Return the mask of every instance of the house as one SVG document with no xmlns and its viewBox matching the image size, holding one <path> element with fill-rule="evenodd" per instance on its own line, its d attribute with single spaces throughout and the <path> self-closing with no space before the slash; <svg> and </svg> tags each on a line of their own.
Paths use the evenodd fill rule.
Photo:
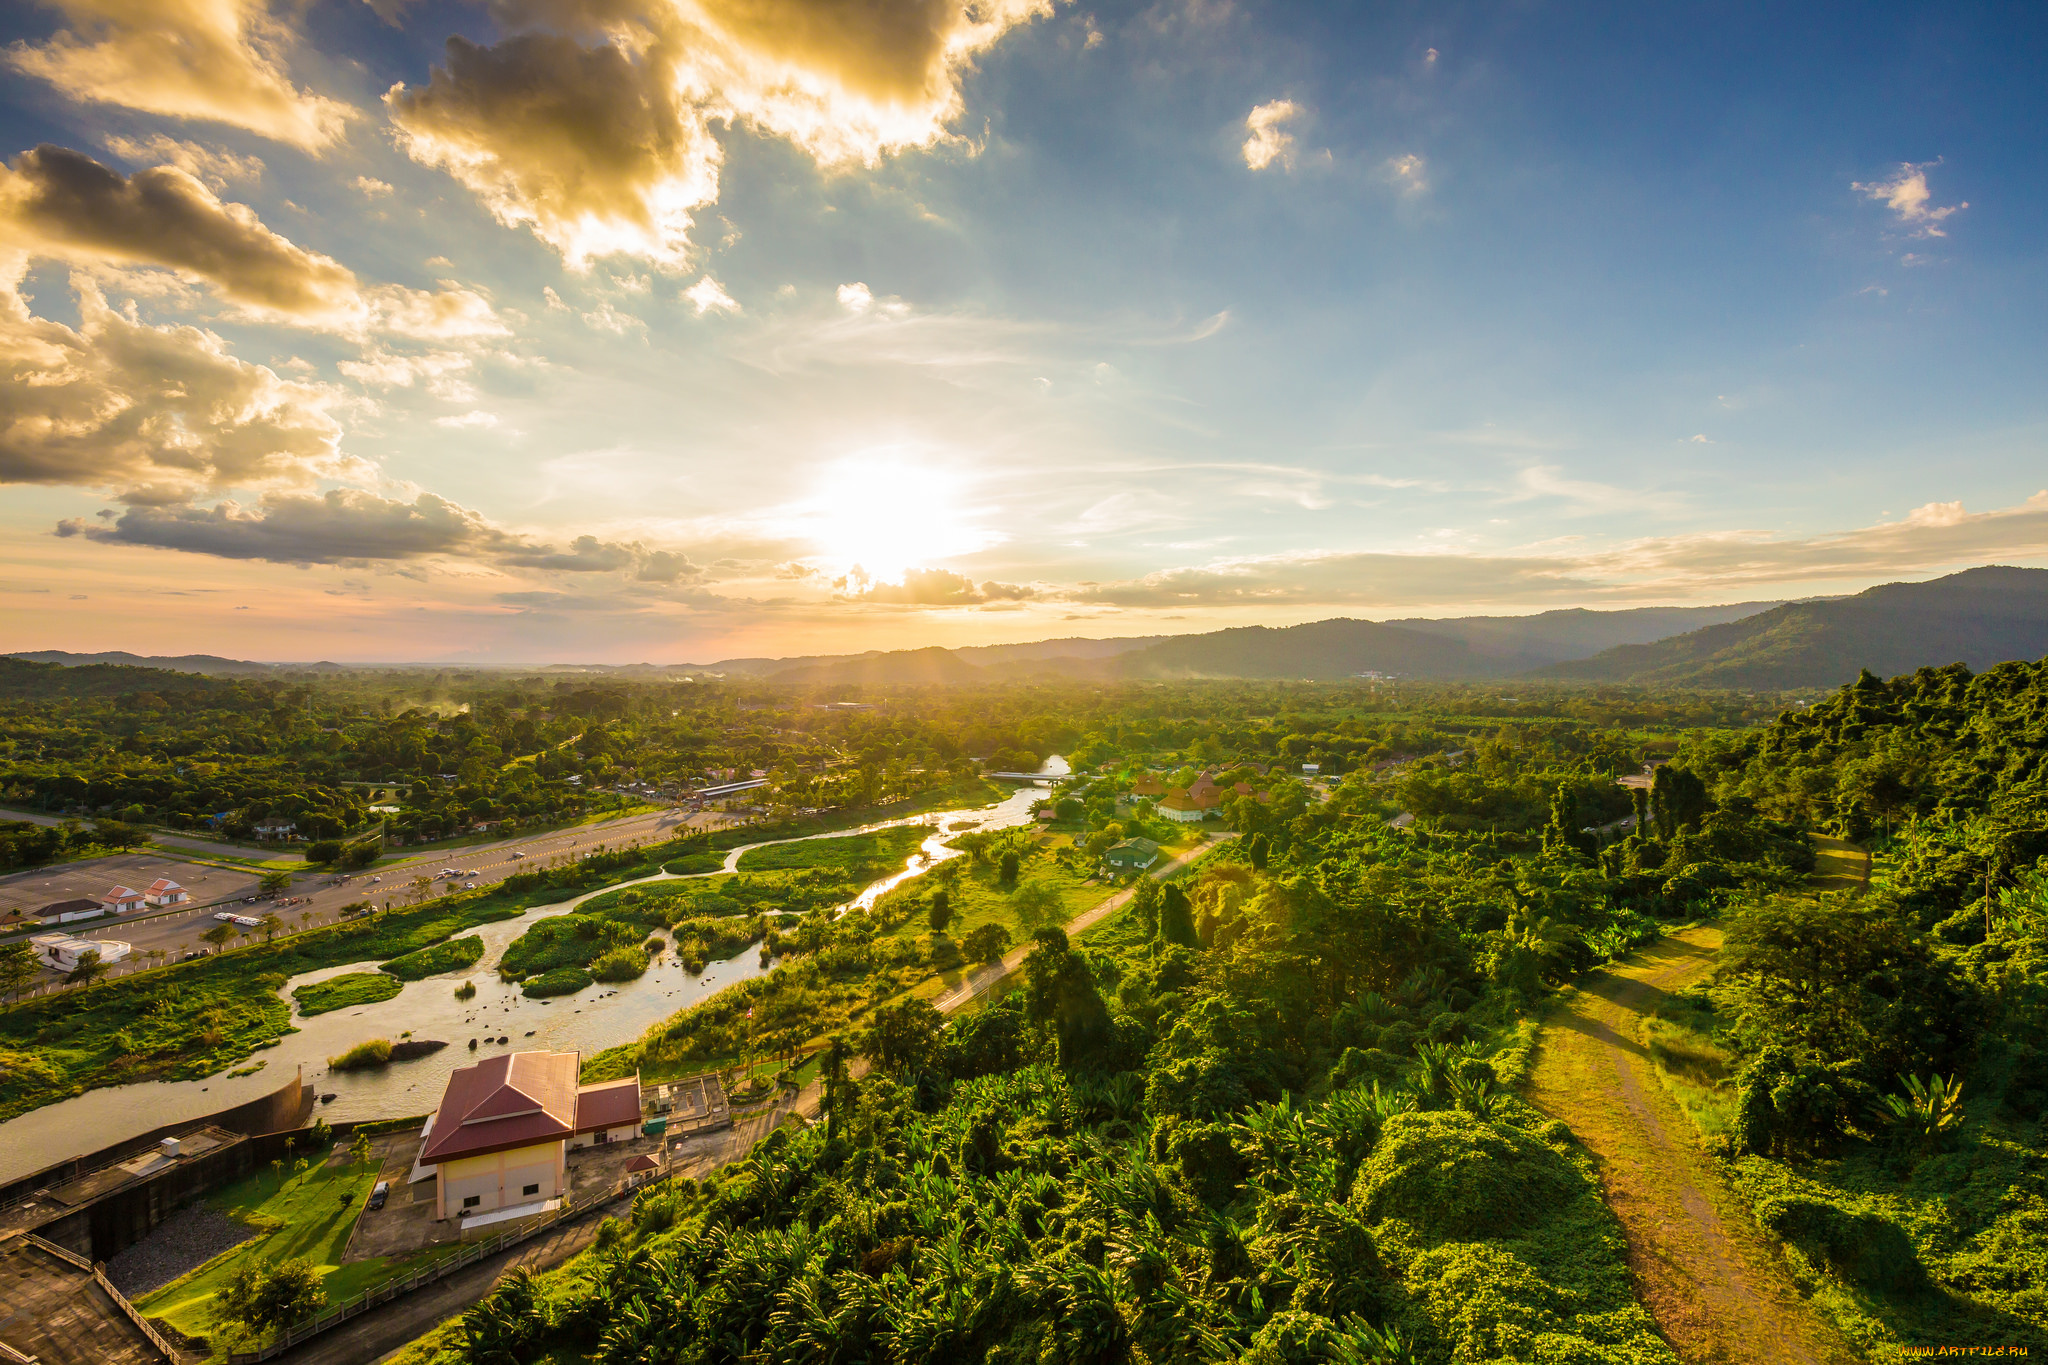
<svg viewBox="0 0 2048 1365">
<path fill-rule="evenodd" d="M 577 1132 L 567 1143 L 570 1149 L 630 1140 L 639 1135 L 641 1120 L 640 1089 L 637 1075 L 611 1082 L 582 1087 L 577 1094 Z"/>
<path fill-rule="evenodd" d="M 1122 872 L 1143 870 L 1157 861 L 1160 851 L 1158 845 L 1149 839 L 1135 837 L 1116 844 L 1104 852 L 1104 862 L 1115 871 Z"/>
<path fill-rule="evenodd" d="M 1170 792 L 1157 805 L 1158 813 L 1166 819 L 1182 823 L 1195 823 L 1202 820 L 1205 811 L 1185 792 L 1177 789 Z"/>
<path fill-rule="evenodd" d="M 77 898 L 45 905 L 40 912 L 40 918 L 45 923 L 65 923 L 83 919 L 97 917 L 105 913 L 106 907 L 96 898 Z"/>
<path fill-rule="evenodd" d="M 97 899 L 105 912 L 119 915 L 138 910 L 147 902 L 142 893 L 122 885 L 118 885 Z"/>
<path fill-rule="evenodd" d="M 190 900 L 188 892 L 174 881 L 160 877 L 148 887 L 145 897 L 149 904 L 161 907 L 184 903 Z"/>
<path fill-rule="evenodd" d="M 296 825 L 294 821 L 266 820 L 252 825 L 252 831 L 258 839 L 278 839 L 289 838 L 295 833 Z"/>
<path fill-rule="evenodd" d="M 114 963 L 129 956 L 132 946 L 121 941 L 83 939 L 60 933 L 33 936 L 30 941 L 43 965 L 68 973 L 76 968 L 81 957 L 88 952 L 97 952 L 102 963 Z"/>
<path fill-rule="evenodd" d="M 1131 795 L 1135 797 L 1148 797 L 1157 798 L 1165 795 L 1167 790 L 1157 777 L 1148 774 L 1135 782 L 1131 789 Z"/>
<path fill-rule="evenodd" d="M 626 1167 L 624 1178 L 626 1189 L 636 1188 L 659 1175 L 662 1169 L 661 1163 L 652 1155 L 642 1154 L 633 1158 Z"/>
<path fill-rule="evenodd" d="M 1188 790 L 1188 798 L 1201 810 L 1212 809 L 1221 804 L 1222 792 L 1209 776 L 1205 774 L 1196 779 Z"/>
<path fill-rule="evenodd" d="M 569 1193 L 567 1149 L 628 1139 L 636 1134 L 640 1119 L 638 1078 L 578 1088 L 579 1053 L 521 1052 L 486 1059 L 451 1073 L 440 1104 L 425 1130 L 417 1165 L 432 1169 L 436 1179 L 436 1218 L 462 1217 L 468 1220 L 506 1211 L 538 1212 Z"/>
<path fill-rule="evenodd" d="M 1305 763 L 1301 765 L 1301 770 L 1304 775 L 1320 775 L 1320 764 L 1310 763 Z"/>
</svg>

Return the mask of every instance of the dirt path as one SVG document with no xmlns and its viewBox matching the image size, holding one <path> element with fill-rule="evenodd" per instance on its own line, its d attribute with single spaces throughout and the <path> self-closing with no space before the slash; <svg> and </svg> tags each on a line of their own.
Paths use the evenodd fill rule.
<svg viewBox="0 0 2048 1365">
<path fill-rule="evenodd" d="M 1867 850 L 1846 840 L 1823 836 L 1812 836 L 1818 860 L 1811 883 L 1820 890 L 1864 891 L 1868 889 L 1871 872 L 1871 857 Z"/>
<path fill-rule="evenodd" d="M 1686 1362 L 1722 1365 L 1798 1365 L 1855 1359 L 1803 1301 L 1706 1154 L 1696 1145 L 1694 1128 L 1658 1081 L 1638 1026 L 1666 995 L 1705 975 L 1721 942 L 1718 929 L 1694 928 L 1659 940 L 1625 962 L 1591 975 L 1561 998 L 1545 1025 L 1529 1097 L 1541 1111 L 1567 1122 L 1599 1162 L 1603 1193 L 1622 1224 L 1640 1298 Z"/>
</svg>

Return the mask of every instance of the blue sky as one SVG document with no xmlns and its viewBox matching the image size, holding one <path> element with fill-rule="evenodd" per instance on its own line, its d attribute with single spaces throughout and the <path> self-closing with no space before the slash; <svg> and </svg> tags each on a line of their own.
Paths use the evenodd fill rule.
<svg viewBox="0 0 2048 1365">
<path fill-rule="evenodd" d="M 1223 3 L 860 6 L 816 0 L 533 0 L 514 6 L 316 0 L 302 12 L 241 0 L 67 2 L 10 12 L 0 276 L 17 282 L 1 325 L 0 547 L 12 646 L 369 659 L 659 660 L 1201 629 L 1222 624 L 1741 600 L 1843 590 L 1985 562 L 2048 563 L 2043 363 L 2043 19 L 2028 7 L 1269 6 Z M 162 39 L 201 55 L 165 75 Z"/>
</svg>

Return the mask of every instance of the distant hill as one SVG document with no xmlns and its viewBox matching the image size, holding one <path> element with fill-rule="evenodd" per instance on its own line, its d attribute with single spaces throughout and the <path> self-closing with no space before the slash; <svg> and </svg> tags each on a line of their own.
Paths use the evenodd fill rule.
<svg viewBox="0 0 2048 1365">
<path fill-rule="evenodd" d="M 1251 626 L 1167 639 L 1106 661 L 1105 674 L 1129 678 L 1343 679 L 1368 670 L 1416 676 L 1455 677 L 1497 672 L 1461 641 L 1379 623 L 1341 618 L 1283 628 Z"/>
<path fill-rule="evenodd" d="M 1610 649 L 1587 659 L 1558 663 L 1533 671 L 1529 676 L 1548 679 L 1725 688 L 1772 689 L 1831 686 L 1854 680 L 1862 667 L 1886 677 L 1961 661 L 1976 670 L 2013 659 L 2036 660 L 2048 654 L 2048 570 L 1993 566 L 1974 569 L 1926 582 L 1882 585 L 1850 597 L 1783 605 L 1750 617 L 1650 643 Z"/>
<path fill-rule="evenodd" d="M 123 651 L 82 654 L 62 651 L 15 652 L 7 657 L 35 662 L 73 667 L 104 665 L 157 669 L 211 676 L 245 676 L 269 674 L 279 671 L 280 665 L 235 660 L 204 654 L 177 656 L 139 656 Z"/>
<path fill-rule="evenodd" d="M 0 655 L 0 698 L 19 700 L 108 697 L 147 692 L 168 697 L 229 686 L 224 682 L 194 673 L 99 663 L 70 666 Z"/>
<path fill-rule="evenodd" d="M 997 677 L 939 646 L 916 650 L 871 653 L 833 662 L 809 665 L 768 674 L 768 681 L 798 685 L 925 686 L 985 682 Z"/>
<path fill-rule="evenodd" d="M 1778 600 L 1697 607 L 1647 608 L 1600 611 L 1584 609 L 1555 610 L 1527 616 L 1392 620 L 1384 624 L 1464 641 L 1478 657 L 1492 662 L 1504 672 L 1516 673 L 1554 663 L 1584 658 L 1618 646 L 1647 643 L 1701 628 L 1746 618 L 1782 605 Z"/>
</svg>

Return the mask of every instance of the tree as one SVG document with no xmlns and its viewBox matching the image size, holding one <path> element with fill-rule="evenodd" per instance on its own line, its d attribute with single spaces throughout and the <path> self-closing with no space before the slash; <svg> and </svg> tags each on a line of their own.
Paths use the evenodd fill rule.
<svg viewBox="0 0 2048 1365">
<path fill-rule="evenodd" d="M 977 927 L 964 936 L 960 944 L 963 955 L 970 961 L 993 965 L 1000 961 L 1010 942 L 1010 934 L 1001 924 L 988 923 Z"/>
<path fill-rule="evenodd" d="M 11 997 L 17 997 L 21 991 L 36 980 L 41 970 L 41 964 L 33 948 L 27 943 L 16 943 L 0 949 L 0 989 Z"/>
<path fill-rule="evenodd" d="M 927 1070 L 936 1059 L 944 1026 L 943 1016 L 926 1000 L 913 996 L 875 1012 L 861 1037 L 860 1050 L 880 1070 L 901 1077 L 914 1076 Z"/>
<path fill-rule="evenodd" d="M 1253 834 L 1246 844 L 1246 852 L 1253 871 L 1262 872 L 1266 870 L 1270 855 L 1270 842 L 1264 832 Z"/>
<path fill-rule="evenodd" d="M 349 1150 L 351 1160 L 359 1169 L 368 1162 L 372 1151 L 370 1136 L 366 1131 L 359 1129 L 355 1134 Z"/>
<path fill-rule="evenodd" d="M 1000 881 L 1006 886 L 1015 884 L 1019 874 L 1019 856 L 1013 848 L 1005 851 L 1001 856 L 999 866 Z"/>
<path fill-rule="evenodd" d="M 1049 876 L 1038 875 L 1028 879 L 1016 888 L 1011 897 L 1011 907 L 1020 925 L 1028 932 L 1032 932 L 1057 918 L 1065 904 L 1058 885 Z"/>
<path fill-rule="evenodd" d="M 1035 934 L 1035 946 L 1024 962 L 1027 980 L 1027 1015 L 1035 1021 L 1053 1026 L 1057 1038 L 1059 1063 L 1069 1068 L 1086 1064 L 1110 1039 L 1114 1026 L 1085 959 L 1071 951 L 1066 934 L 1058 928 L 1046 928 Z"/>
<path fill-rule="evenodd" d="M 352 870 L 364 868 L 376 862 L 382 852 L 382 836 L 373 836 L 349 845 L 343 850 L 336 861 L 339 866 Z"/>
<path fill-rule="evenodd" d="M 927 919 L 933 934 L 943 934 L 954 917 L 947 892 L 942 889 L 934 893 L 927 909 Z"/>
<path fill-rule="evenodd" d="M 303 856 L 308 863 L 321 865 L 332 864 L 341 854 L 343 846 L 341 840 L 326 839 L 310 843 L 304 851 Z"/>
<path fill-rule="evenodd" d="M 280 895 L 289 890 L 293 884 L 292 874 L 287 871 L 273 871 L 263 874 L 259 880 L 259 893 L 268 896 Z"/>
<path fill-rule="evenodd" d="M 216 1296 L 214 1313 L 215 1323 L 230 1330 L 239 1328 L 257 1336 L 270 1329 L 284 1327 L 314 1315 L 327 1300 L 316 1268 L 306 1258 L 292 1258 L 270 1266 L 251 1258 L 240 1264 Z"/>
<path fill-rule="evenodd" d="M 108 972 L 111 965 L 103 961 L 99 950 L 93 949 L 80 954 L 68 978 L 71 985 L 78 986 L 88 986 Z"/>
<path fill-rule="evenodd" d="M 263 916 L 257 927 L 262 931 L 267 942 L 273 942 L 276 934 L 286 927 L 285 921 L 274 912 Z"/>
<path fill-rule="evenodd" d="M 1193 948 L 1198 947 L 1199 943 L 1193 920 L 1191 903 L 1180 885 L 1168 883 L 1162 887 L 1158 924 L 1158 939 L 1163 942 Z"/>
<path fill-rule="evenodd" d="M 140 826 L 121 821 L 102 820 L 93 822 L 94 839 L 102 845 L 124 851 L 150 842 L 150 832 Z"/>
<path fill-rule="evenodd" d="M 224 949 L 227 943 L 237 936 L 237 928 L 229 923 L 224 922 L 216 924 L 201 936 L 204 941 L 214 944 L 217 950 Z"/>
</svg>

